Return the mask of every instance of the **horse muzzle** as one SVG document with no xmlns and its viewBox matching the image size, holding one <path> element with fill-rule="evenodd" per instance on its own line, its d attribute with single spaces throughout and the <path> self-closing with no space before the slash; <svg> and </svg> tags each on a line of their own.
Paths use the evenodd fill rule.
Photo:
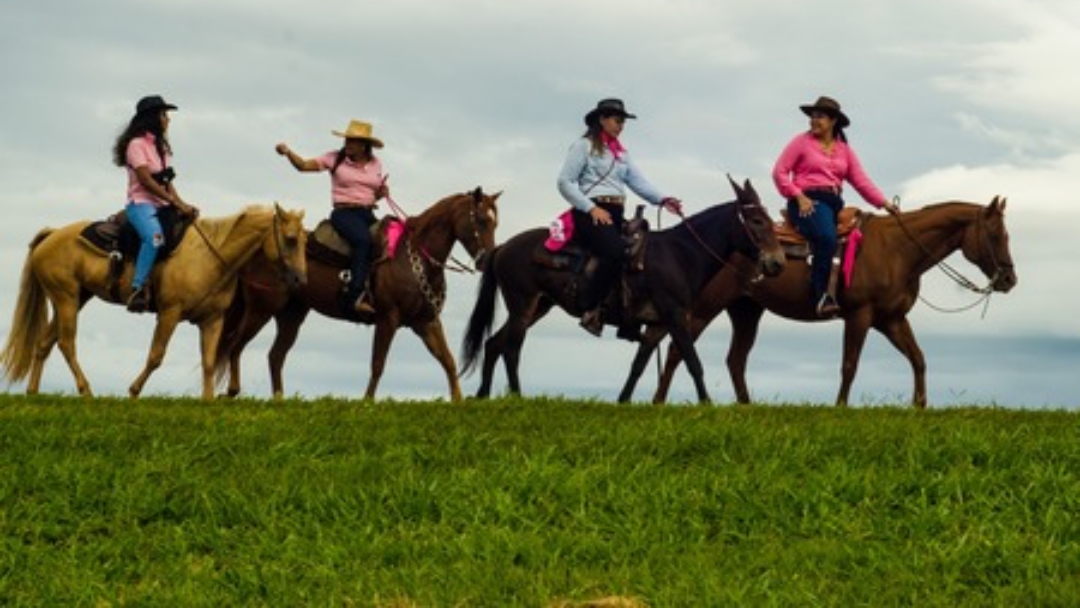
<svg viewBox="0 0 1080 608">
<path fill-rule="evenodd" d="M 1014 270 L 1011 266 L 999 268 L 991 282 L 992 290 L 1003 293 L 1007 293 L 1017 285 L 1018 279 Z"/>
</svg>

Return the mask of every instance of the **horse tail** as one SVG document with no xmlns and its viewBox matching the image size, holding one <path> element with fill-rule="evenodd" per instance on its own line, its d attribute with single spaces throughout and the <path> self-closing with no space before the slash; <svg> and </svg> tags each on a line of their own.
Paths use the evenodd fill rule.
<svg viewBox="0 0 1080 608">
<path fill-rule="evenodd" d="M 214 373 L 214 386 L 220 388 L 226 383 L 230 369 L 232 352 L 240 338 L 240 333 L 243 328 L 246 309 L 246 296 L 242 281 L 237 284 L 232 302 L 225 312 L 222 330 L 216 349 Z"/>
<path fill-rule="evenodd" d="M 501 247 L 497 247 L 485 256 L 484 267 L 476 303 L 470 317 L 463 341 L 460 358 L 461 362 L 460 376 L 464 377 L 471 373 L 476 365 L 479 353 L 484 343 L 490 334 L 494 319 L 498 281 L 495 273 L 494 261 Z"/>
<path fill-rule="evenodd" d="M 7 341 L 0 355 L 0 364 L 3 368 L 4 378 L 10 383 L 20 381 L 26 378 L 31 369 L 37 344 L 48 327 L 48 298 L 32 266 L 32 256 L 35 248 L 54 231 L 50 227 L 40 230 L 31 242 L 21 277 L 19 295 L 17 300 Z"/>
</svg>

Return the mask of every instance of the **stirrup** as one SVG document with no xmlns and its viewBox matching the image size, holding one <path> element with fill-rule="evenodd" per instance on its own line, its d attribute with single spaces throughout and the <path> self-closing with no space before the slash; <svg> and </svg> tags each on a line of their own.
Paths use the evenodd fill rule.
<svg viewBox="0 0 1080 608">
<path fill-rule="evenodd" d="M 825 293 L 820 299 L 816 307 L 817 316 L 824 318 L 836 316 L 840 312 L 840 308 L 831 294 Z"/>
</svg>

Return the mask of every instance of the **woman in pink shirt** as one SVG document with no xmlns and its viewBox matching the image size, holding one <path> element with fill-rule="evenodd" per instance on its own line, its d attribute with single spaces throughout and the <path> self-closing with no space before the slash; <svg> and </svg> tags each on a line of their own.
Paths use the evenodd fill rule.
<svg viewBox="0 0 1080 608">
<path fill-rule="evenodd" d="M 373 149 L 383 147 L 383 142 L 372 135 L 372 126 L 368 123 L 352 120 L 344 132 L 332 131 L 334 135 L 344 138 L 344 147 L 316 158 L 306 159 L 299 156 L 283 143 L 276 145 L 276 151 L 287 158 L 298 171 L 307 172 L 330 171 L 333 209 L 330 215 L 331 224 L 350 246 L 350 278 L 346 293 L 348 305 L 359 313 L 372 315 L 375 311 L 365 290 L 365 285 L 371 266 L 371 243 L 370 228 L 376 221 L 374 211 L 377 200 L 390 195 L 381 162 L 373 153 Z"/>
<path fill-rule="evenodd" d="M 128 176 L 127 202 L 125 214 L 139 236 L 141 243 L 135 263 L 132 292 L 127 302 L 128 311 L 145 312 L 149 305 L 150 297 L 147 282 L 159 249 L 165 243 L 160 215 L 174 210 L 184 215 L 197 216 L 197 209 L 182 200 L 173 181 L 175 173 L 171 165 L 171 148 L 167 136 L 170 119 L 168 112 L 178 108 L 157 95 L 143 97 L 136 105 L 136 113 L 114 143 L 113 158 L 115 165 L 126 168 Z"/>
<path fill-rule="evenodd" d="M 837 246 L 836 217 L 844 204 L 841 195 L 844 181 L 848 181 L 867 203 L 892 213 L 898 212 L 896 206 L 887 200 L 865 173 L 855 153 L 849 145 L 843 130 L 851 122 L 841 110 L 840 104 L 831 98 L 822 96 L 813 104 L 799 106 L 810 119 L 810 130 L 796 136 L 782 152 L 773 169 L 773 180 L 780 194 L 787 199 L 788 218 L 809 241 L 812 255 L 811 275 L 813 298 L 819 316 L 830 317 L 839 313 L 839 308 L 832 294 L 827 291 L 832 262 Z"/>
</svg>

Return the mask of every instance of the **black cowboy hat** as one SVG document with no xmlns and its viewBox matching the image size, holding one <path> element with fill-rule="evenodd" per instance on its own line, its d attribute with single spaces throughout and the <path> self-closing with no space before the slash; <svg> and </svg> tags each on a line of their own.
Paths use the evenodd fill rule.
<svg viewBox="0 0 1080 608">
<path fill-rule="evenodd" d="M 136 105 L 136 114 L 141 114 L 153 111 L 168 110 L 177 110 L 177 106 L 166 102 L 161 95 L 149 95 L 140 99 Z"/>
<path fill-rule="evenodd" d="M 584 120 L 587 125 L 597 120 L 600 116 L 619 115 L 625 118 L 636 119 L 636 115 L 627 112 L 624 107 L 622 100 L 614 98 L 608 98 L 599 101 L 596 107 L 585 115 Z"/>
<path fill-rule="evenodd" d="M 808 117 L 814 112 L 823 112 L 837 119 L 839 128 L 843 128 L 850 125 L 850 121 L 846 115 L 842 112 L 840 104 L 835 100 L 826 96 L 821 96 L 812 104 L 798 106 Z"/>
</svg>

